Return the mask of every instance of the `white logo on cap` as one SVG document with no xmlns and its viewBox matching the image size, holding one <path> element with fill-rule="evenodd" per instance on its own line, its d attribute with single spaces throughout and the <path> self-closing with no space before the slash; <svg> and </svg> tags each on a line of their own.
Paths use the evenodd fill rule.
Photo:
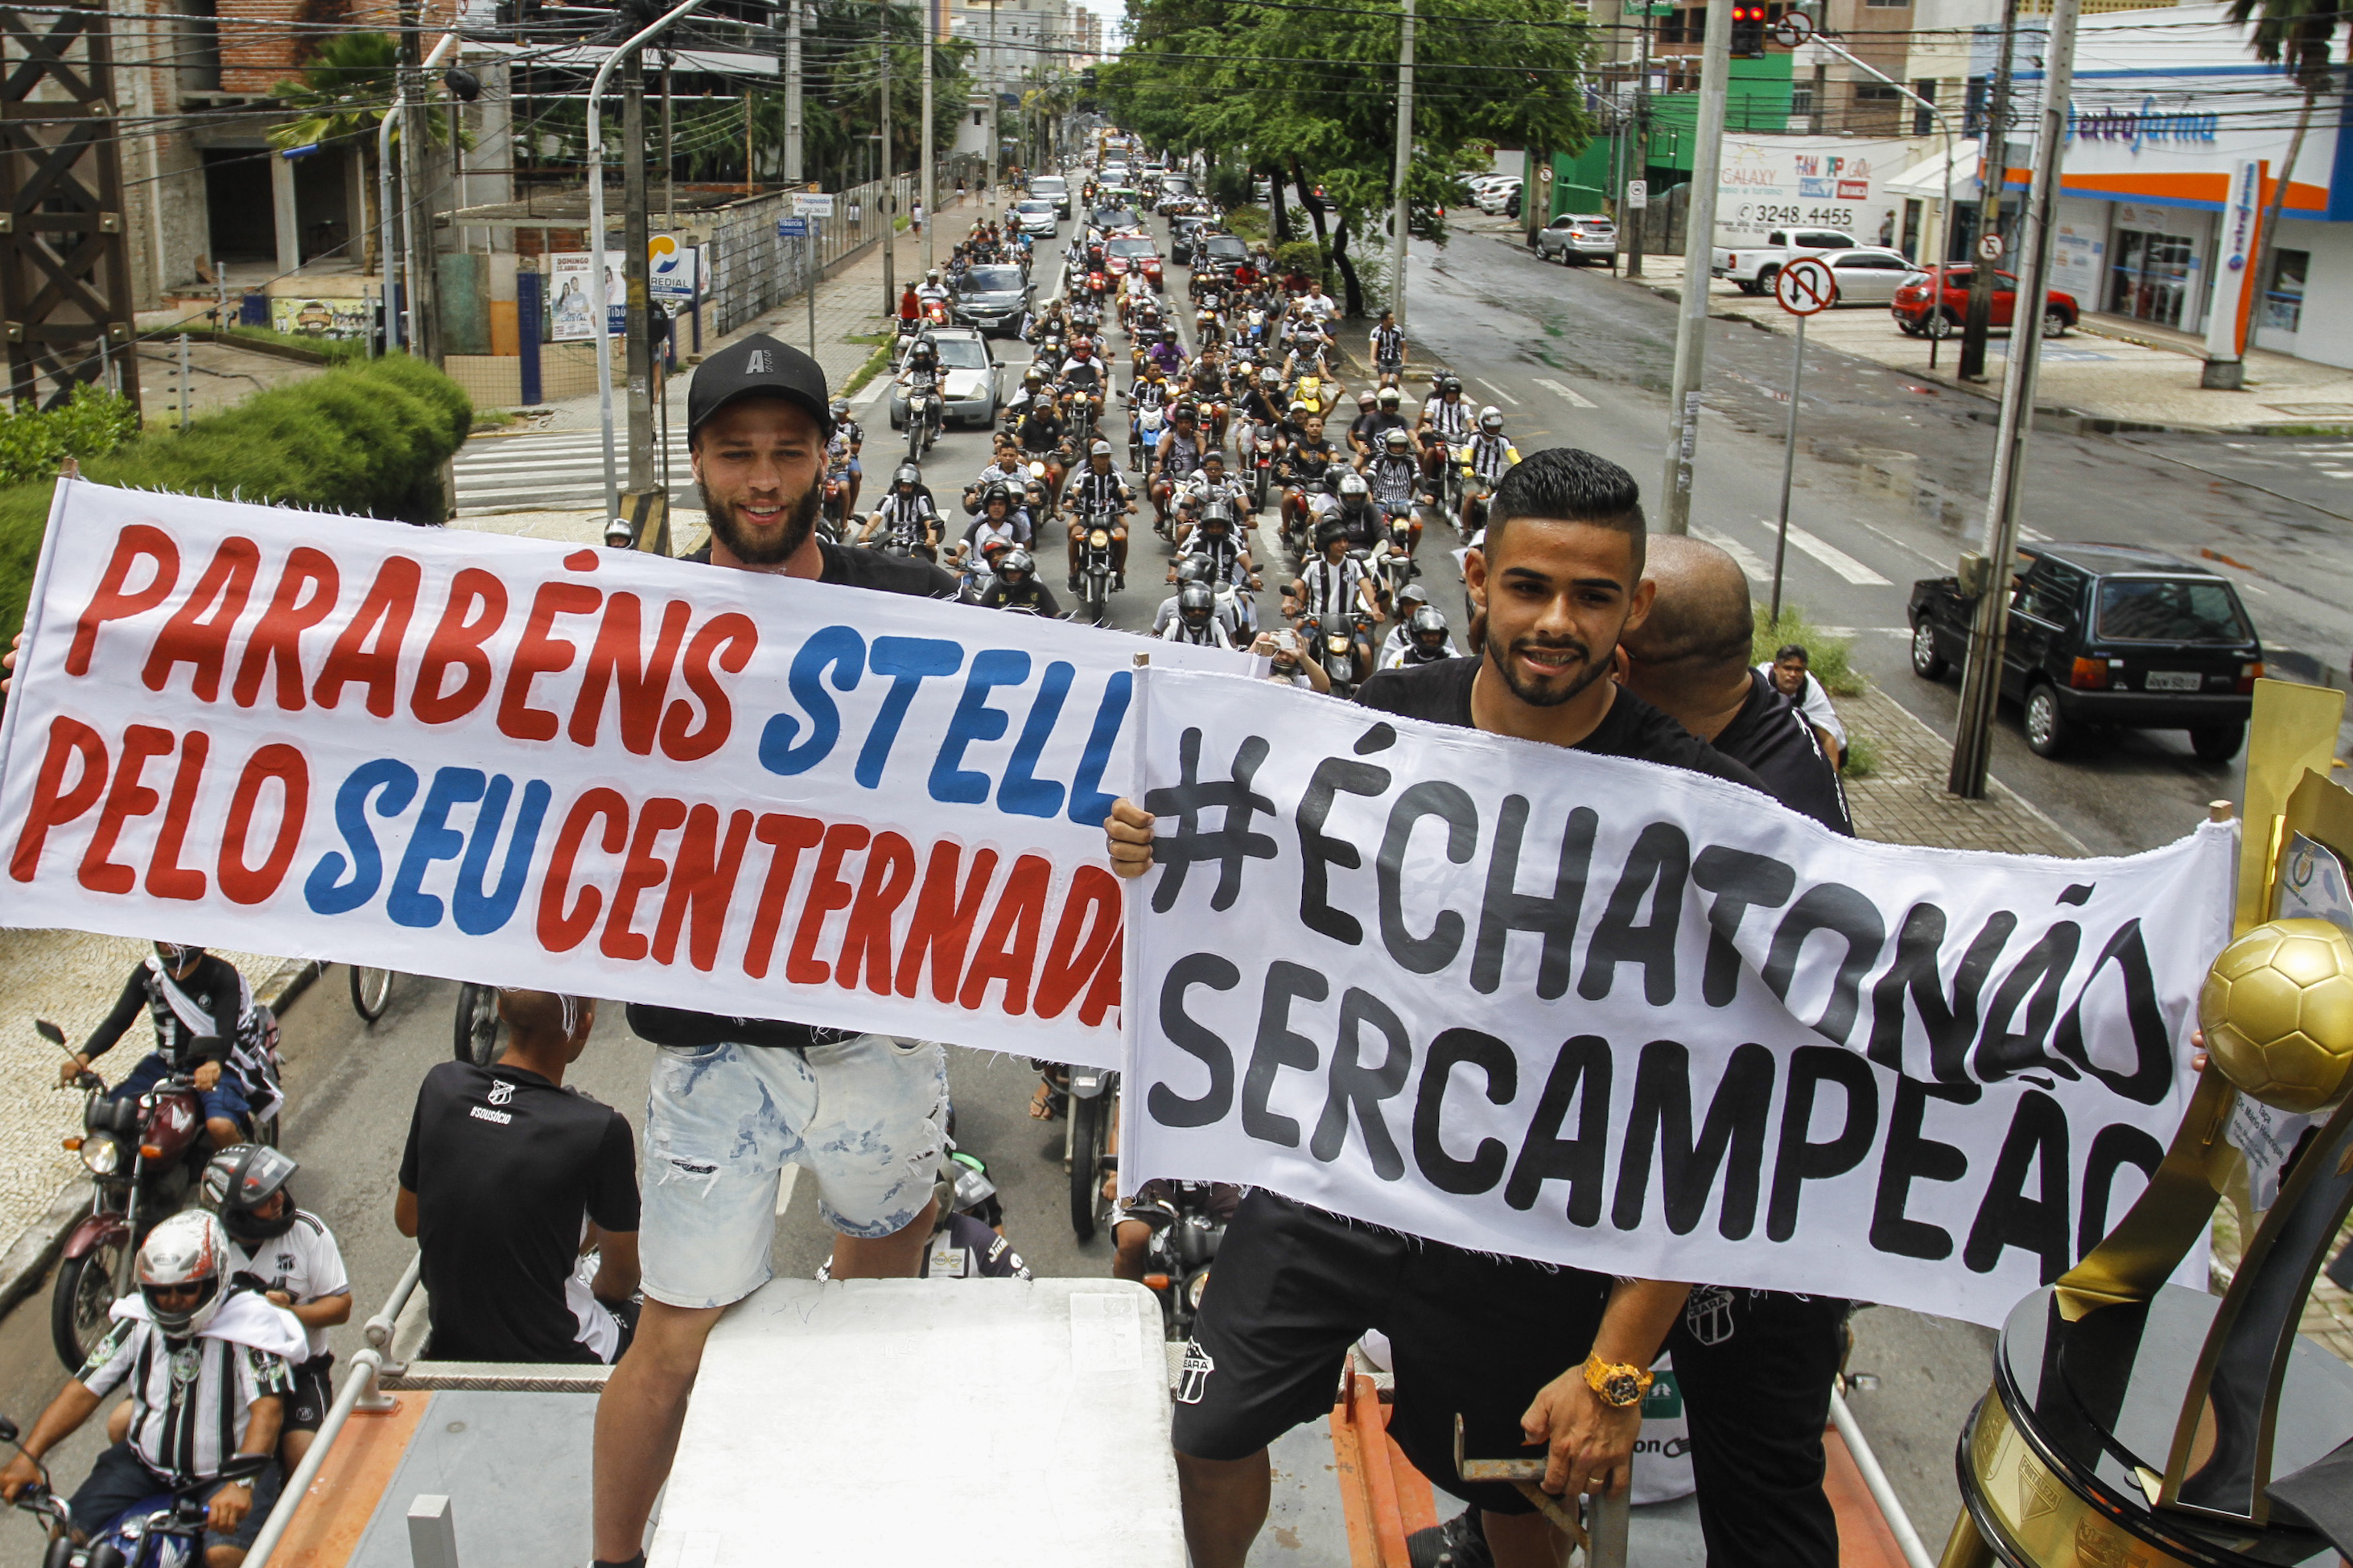
<svg viewBox="0 0 2353 1568">
<path fill-rule="evenodd" d="M 774 370 L 768 352 L 764 350 L 754 350 L 748 358 L 745 368 L 748 374 L 773 374 Z"/>
</svg>

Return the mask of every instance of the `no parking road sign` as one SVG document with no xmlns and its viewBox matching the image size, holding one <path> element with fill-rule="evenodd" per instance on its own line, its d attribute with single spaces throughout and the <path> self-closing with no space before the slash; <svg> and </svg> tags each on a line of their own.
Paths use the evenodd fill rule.
<svg viewBox="0 0 2353 1568">
<path fill-rule="evenodd" d="M 1801 258 L 1788 264 L 1777 275 L 1774 287 L 1777 300 L 1784 310 L 1803 319 L 1826 309 L 1833 302 L 1836 291 L 1834 280 L 1827 265 L 1811 258 Z"/>
</svg>

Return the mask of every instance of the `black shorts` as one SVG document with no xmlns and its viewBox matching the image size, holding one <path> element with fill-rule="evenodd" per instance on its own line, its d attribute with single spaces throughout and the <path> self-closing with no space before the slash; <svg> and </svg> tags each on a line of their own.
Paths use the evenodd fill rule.
<svg viewBox="0 0 2353 1568">
<path fill-rule="evenodd" d="M 89 1476 L 69 1500 L 76 1529 L 94 1539 L 125 1512 L 153 1499 L 158 1507 L 168 1505 L 172 1482 L 150 1469 L 127 1442 L 116 1444 L 101 1453 Z M 206 1531 L 206 1546 L 250 1547 L 276 1502 L 283 1478 L 274 1461 L 253 1479 L 253 1506 L 234 1531 Z M 220 1482 L 196 1495 L 207 1503 Z"/>
<path fill-rule="evenodd" d="M 1520 1418 L 1541 1387 L 1587 1359 L 1612 1285 L 1609 1276 L 1481 1254 L 1351 1221 L 1260 1190 L 1244 1198 L 1222 1239 L 1177 1391 L 1172 1440 L 1176 1452 L 1203 1459 L 1233 1461 L 1257 1452 L 1292 1427 L 1328 1414 L 1335 1402 L 1345 1352 L 1369 1329 L 1384 1331 L 1395 1351 L 1396 1394 L 1388 1430 L 1413 1464 L 1431 1481 L 1490 1511 L 1525 1515 L 1534 1507 L 1510 1485 L 1462 1483 L 1453 1464 L 1454 1420 L 1463 1416 L 1468 1454 L 1485 1458 L 1527 1455 Z"/>
<path fill-rule="evenodd" d="M 324 1352 L 293 1367 L 295 1386 L 285 1401 L 282 1432 L 318 1432 L 334 1398 L 331 1376 L 333 1357 L 332 1352 Z"/>
</svg>

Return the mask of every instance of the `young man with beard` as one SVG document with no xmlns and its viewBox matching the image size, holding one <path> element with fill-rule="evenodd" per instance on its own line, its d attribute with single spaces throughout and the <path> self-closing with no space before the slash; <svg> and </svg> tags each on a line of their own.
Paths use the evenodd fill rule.
<svg viewBox="0 0 2353 1568">
<path fill-rule="evenodd" d="M 1839 1298 L 1696 1284 L 1668 1340 L 1689 1426 L 1699 1518 L 1712 1568 L 1800 1568 L 1840 1561 L 1836 1518 L 1823 1489 L 1823 1438 L 1851 1303 Z M 1751 766 L 1779 802 L 1846 836 L 1853 833 L 1835 769 L 1810 726 L 1766 675 L 1748 667 L 1755 624 L 1748 584 L 1739 565 L 1716 545 L 1682 536 L 1652 541 L 1647 573 L 1656 594 L 1651 616 L 1621 640 L 1625 686 L 1725 754 Z"/>
<path fill-rule="evenodd" d="M 1683 1308 L 1688 1287 L 1483 1255 L 1351 1221 L 1260 1189 L 1248 1195 L 1227 1232 L 1187 1363 L 1202 1372 L 1173 1423 L 1187 1542 L 1195 1568 L 1240 1568 L 1267 1512 L 1271 1480 L 1266 1445 L 1291 1426 L 1325 1414 L 1346 1348 L 1370 1328 L 1386 1331 L 1396 1352 L 1396 1405 L 1388 1431 L 1422 1471 L 1471 1500 L 1498 1568 L 1558 1568 L 1567 1542 L 1514 1489 L 1453 1479 L 1453 1417 L 1461 1413 L 1471 1452 L 1510 1453 L 1525 1442 L 1549 1445 L 1545 1488 L 1558 1494 L 1625 1492 L 1651 1363 Z M 1356 694 L 1359 703 L 1383 711 L 1703 773 L 1756 788 L 1759 781 L 1609 679 L 1620 637 L 1641 626 L 1653 595 L 1643 576 L 1645 528 L 1637 486 L 1622 468 L 1588 453 L 1564 448 L 1535 453 L 1508 473 L 1495 493 L 1486 545 L 1465 558 L 1476 655 L 1376 674 Z M 1153 817 L 1123 799 L 1106 824 L 1113 870 L 1139 877 L 1153 864 Z"/>
<path fill-rule="evenodd" d="M 804 1025 L 630 1005 L 630 1027 L 657 1046 L 644 1145 L 639 1257 L 645 1302 L 635 1338 L 599 1398 L 595 1441 L 595 1548 L 597 1564 L 641 1566 L 644 1527 L 671 1464 L 707 1336 L 723 1310 L 769 1279 L 776 1188 L 785 1163 L 801 1163 L 818 1182 L 821 1212 L 836 1232 L 832 1278 L 916 1277 L 933 1222 L 932 1181 L 941 1141 L 947 1070 L 940 1045 Z M 691 561 L 875 591 L 954 599 L 955 579 L 922 560 L 838 546 L 815 535 L 830 414 L 824 374 L 814 360 L 773 337 L 754 334 L 715 353 L 698 369 L 689 391 L 689 458 L 709 516 L 712 542 Z"/>
</svg>

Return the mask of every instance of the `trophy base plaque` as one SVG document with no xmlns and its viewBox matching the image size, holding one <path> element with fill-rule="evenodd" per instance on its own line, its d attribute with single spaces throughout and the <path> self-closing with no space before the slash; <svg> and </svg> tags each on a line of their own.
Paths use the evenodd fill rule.
<svg viewBox="0 0 2353 1568">
<path fill-rule="evenodd" d="M 2220 1301 L 2204 1294 L 2166 1286 L 2147 1301 L 2110 1305 L 2071 1323 L 2061 1315 L 2050 1288 L 2031 1294 L 2014 1310 L 2000 1335 L 1993 1392 L 1977 1407 L 1962 1437 L 1957 1460 L 1965 1513 L 1945 1554 L 1947 1568 L 2274 1568 L 2336 1558 L 2327 1538 L 2274 1501 L 2264 1523 L 2153 1505 L 2184 1404 Z M 2353 1368 L 2298 1338 L 2290 1352 L 2279 1394 L 2269 1474 L 2284 1478 L 2322 1459 L 2353 1436 Z"/>
</svg>

